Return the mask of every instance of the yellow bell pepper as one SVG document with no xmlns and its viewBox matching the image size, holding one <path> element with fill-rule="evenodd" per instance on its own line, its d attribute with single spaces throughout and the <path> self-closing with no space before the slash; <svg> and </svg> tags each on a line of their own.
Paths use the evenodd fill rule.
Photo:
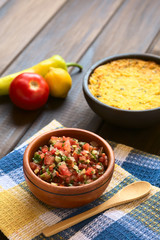
<svg viewBox="0 0 160 240">
<path fill-rule="evenodd" d="M 50 91 L 50 95 L 54 97 L 63 98 L 65 98 L 67 96 L 68 92 L 70 89 L 72 85 L 72 80 L 70 74 L 65 70 L 61 68 L 55 68 L 51 67 L 48 72 L 44 77 L 49 86 Z"/>
<path fill-rule="evenodd" d="M 67 67 L 74 66 L 79 68 L 81 72 L 82 68 L 82 66 L 76 63 L 66 63 L 62 57 L 58 55 L 55 55 L 50 58 L 43 61 L 32 67 L 16 73 L 0 78 L 0 95 L 5 95 L 9 93 L 9 88 L 10 84 L 15 77 L 24 72 L 29 72 L 36 73 L 42 76 L 43 77 L 46 75 L 49 70 L 50 67 L 59 68 L 61 68 L 67 71 Z"/>
</svg>

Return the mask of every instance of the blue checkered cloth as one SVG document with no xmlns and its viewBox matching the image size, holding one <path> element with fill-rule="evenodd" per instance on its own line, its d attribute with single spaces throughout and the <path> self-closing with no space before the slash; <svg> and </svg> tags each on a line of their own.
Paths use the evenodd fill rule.
<svg viewBox="0 0 160 240">
<path fill-rule="evenodd" d="M 152 240 L 160 240 L 160 157 L 139 151 L 127 146 L 110 142 L 110 144 L 114 150 L 116 160 L 116 164 L 113 178 L 107 189 L 100 198 L 89 204 L 80 208 L 68 209 L 57 209 L 49 206 L 41 202 L 32 195 L 27 186 L 24 178 L 22 166 L 23 160 L 23 154 L 28 143 L 28 141 L 1 159 L 0 182 L 1 197 L 0 198 L 1 209 L 0 216 L 0 226 L 2 231 L 9 239 L 16 240 L 28 239 L 41 240 L 49 239 L 60 240 L 87 240 L 91 239 L 98 240 Z M 152 185 L 151 193 L 142 199 L 110 209 L 102 213 L 90 218 L 55 235 L 49 238 L 44 237 L 40 230 L 46 227 L 90 209 L 102 203 L 113 196 L 117 192 L 125 186 L 139 180 L 149 181 Z M 59 123 L 54 120 L 43 130 L 54 129 L 58 127 L 63 127 Z"/>
</svg>

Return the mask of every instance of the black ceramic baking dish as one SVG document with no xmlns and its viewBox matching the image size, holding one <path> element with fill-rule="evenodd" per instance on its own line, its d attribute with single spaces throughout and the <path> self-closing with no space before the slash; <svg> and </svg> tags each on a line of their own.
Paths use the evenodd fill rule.
<svg viewBox="0 0 160 240">
<path fill-rule="evenodd" d="M 91 75 L 95 68 L 96 68 L 101 65 L 108 63 L 115 60 L 122 59 L 139 59 L 147 61 L 153 61 L 157 63 L 158 64 L 160 64 L 160 57 L 155 55 L 147 54 L 131 53 L 129 54 L 124 54 L 112 56 L 106 58 L 99 61 L 92 66 L 91 67 L 86 74 L 84 78 L 83 85 L 83 89 L 84 95 L 89 105 L 93 111 L 105 120 L 113 124 L 124 127 L 137 128 L 147 127 L 160 123 L 160 107 L 152 109 L 146 110 L 125 110 L 110 106 L 101 102 L 96 98 L 92 95 L 88 87 L 88 83 L 90 75 Z"/>
</svg>

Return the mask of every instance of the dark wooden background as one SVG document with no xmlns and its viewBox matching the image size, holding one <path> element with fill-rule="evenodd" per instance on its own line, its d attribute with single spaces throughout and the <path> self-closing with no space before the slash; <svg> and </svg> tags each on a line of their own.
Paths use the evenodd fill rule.
<svg viewBox="0 0 160 240">
<path fill-rule="evenodd" d="M 71 0 L 67 1 L 63 0 L 23 0 L 0 0 L 0 72 L 2 76 L 27 68 L 55 54 L 59 54 L 67 61 L 78 61 L 83 67 L 83 72 L 79 73 L 74 69 L 71 73 L 73 81 L 72 89 L 66 99 L 55 99 L 50 97 L 48 102 L 42 109 L 31 112 L 27 112 L 14 107 L 8 96 L 0 96 L 0 157 L 2 157 L 55 118 L 67 127 L 75 127 L 87 129 L 97 133 L 109 140 L 128 145 L 147 152 L 155 154 L 160 154 L 160 125 L 145 129 L 127 129 L 114 126 L 106 123 L 91 110 L 85 101 L 82 90 L 82 81 L 86 72 L 91 65 L 102 58 L 121 53 L 127 53 L 132 52 L 160 54 L 160 0 Z"/>
</svg>

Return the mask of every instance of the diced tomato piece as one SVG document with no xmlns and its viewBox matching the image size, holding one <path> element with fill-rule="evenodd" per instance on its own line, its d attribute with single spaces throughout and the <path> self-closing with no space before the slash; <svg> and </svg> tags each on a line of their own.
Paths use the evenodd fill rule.
<svg viewBox="0 0 160 240">
<path fill-rule="evenodd" d="M 51 140 L 53 141 L 57 141 L 58 139 L 59 138 L 55 136 L 51 136 Z"/>
<path fill-rule="evenodd" d="M 75 152 L 73 152 L 73 156 L 76 161 L 78 161 L 79 156 L 80 155 Z"/>
<path fill-rule="evenodd" d="M 104 166 L 107 167 L 108 165 L 108 159 L 106 159 L 104 163 Z"/>
<path fill-rule="evenodd" d="M 83 169 L 87 169 L 87 165 L 82 163 L 78 163 L 80 164 L 78 166 L 80 170 Z"/>
<path fill-rule="evenodd" d="M 105 160 L 105 158 L 101 156 L 99 159 L 99 161 L 103 163 Z"/>
<path fill-rule="evenodd" d="M 81 155 L 86 156 L 89 154 L 85 152 L 87 151 L 86 150 L 82 150 L 81 153 Z"/>
<path fill-rule="evenodd" d="M 62 139 L 64 143 L 66 141 L 71 138 L 63 136 Z"/>
<path fill-rule="evenodd" d="M 46 172 L 40 175 L 40 177 L 41 179 L 45 180 L 49 180 L 51 177 L 51 175 Z"/>
<path fill-rule="evenodd" d="M 63 149 L 68 152 L 71 152 L 71 148 L 70 141 L 68 140 L 66 140 L 64 144 L 64 145 Z"/>
<path fill-rule="evenodd" d="M 57 171 L 56 170 L 56 175 L 59 176 L 60 176 L 59 172 Z"/>
<path fill-rule="evenodd" d="M 45 153 L 48 151 L 48 146 L 46 145 L 42 147 L 42 152 Z"/>
<path fill-rule="evenodd" d="M 46 155 L 44 159 L 44 163 L 45 165 L 49 165 L 53 164 L 54 160 L 54 156 L 50 155 Z"/>
<path fill-rule="evenodd" d="M 55 166 L 55 164 L 53 164 L 49 166 L 49 171 L 52 172 Z"/>
<path fill-rule="evenodd" d="M 87 143 L 86 142 L 83 146 L 83 150 L 89 151 L 90 145 Z"/>
<path fill-rule="evenodd" d="M 86 157 L 84 156 L 80 156 L 79 159 L 81 161 L 86 161 Z"/>
<path fill-rule="evenodd" d="M 107 158 L 107 157 L 103 152 L 102 155 L 99 159 L 100 162 L 105 163 L 107 161 L 108 163 Z"/>
<path fill-rule="evenodd" d="M 61 149 L 62 149 L 62 143 L 61 142 L 57 142 L 54 144 L 54 148 Z"/>
<path fill-rule="evenodd" d="M 89 149 L 89 151 L 92 152 L 93 148 L 90 144 Z"/>
<path fill-rule="evenodd" d="M 107 158 L 106 154 L 104 153 L 102 153 L 102 156 Z"/>
<path fill-rule="evenodd" d="M 54 155 L 56 151 L 56 149 L 53 149 L 50 151 L 52 155 Z"/>
<path fill-rule="evenodd" d="M 95 172 L 95 170 L 91 167 L 89 167 L 86 172 L 86 175 L 89 176 L 93 175 Z"/>
<path fill-rule="evenodd" d="M 41 167 L 37 164 L 33 162 L 30 162 L 30 166 L 33 171 L 38 168 L 39 170 L 40 168 Z"/>
<path fill-rule="evenodd" d="M 45 155 L 46 154 L 42 153 L 40 155 L 41 159 L 43 159 Z"/>
<path fill-rule="evenodd" d="M 69 152 L 68 151 L 64 151 L 64 154 L 67 158 L 69 156 Z"/>
<path fill-rule="evenodd" d="M 71 145 L 79 145 L 76 141 L 71 138 L 69 140 Z"/>
<path fill-rule="evenodd" d="M 74 163 L 74 161 L 70 159 L 67 159 L 66 162 L 68 165 L 69 167 L 70 165 L 73 169 Z"/>
<path fill-rule="evenodd" d="M 83 182 L 84 180 L 84 175 L 80 174 L 82 175 L 78 175 L 78 180 L 77 178 L 78 182 Z"/>
<path fill-rule="evenodd" d="M 61 175 L 70 176 L 71 176 L 71 173 L 66 165 L 67 164 L 61 164 L 58 169 Z"/>
<path fill-rule="evenodd" d="M 70 180 L 70 176 L 68 177 L 66 177 L 65 180 L 66 183 L 69 184 L 71 179 Z"/>
</svg>

